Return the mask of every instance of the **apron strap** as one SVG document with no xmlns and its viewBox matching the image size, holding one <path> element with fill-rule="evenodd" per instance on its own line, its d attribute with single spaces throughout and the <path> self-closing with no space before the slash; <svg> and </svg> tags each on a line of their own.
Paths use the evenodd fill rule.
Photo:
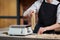
<svg viewBox="0 0 60 40">
<path fill-rule="evenodd" d="M 60 3 L 58 3 L 57 5 L 58 7 Z"/>
</svg>

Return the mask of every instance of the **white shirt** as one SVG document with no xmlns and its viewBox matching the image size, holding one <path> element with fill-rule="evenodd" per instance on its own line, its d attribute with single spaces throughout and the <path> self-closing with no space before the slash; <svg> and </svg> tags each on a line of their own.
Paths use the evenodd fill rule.
<svg viewBox="0 0 60 40">
<path fill-rule="evenodd" d="M 29 15 L 31 10 L 32 10 L 36 13 L 38 13 L 40 7 L 43 1 L 44 0 L 37 0 L 37 2 L 36 0 L 34 4 L 32 4 L 32 6 L 25 11 L 23 15 L 24 16 Z M 57 21 L 55 22 L 60 23 L 60 3 L 57 9 Z M 56 0 L 52 0 L 51 4 L 56 5 L 60 2 Z M 47 2 L 46 0 L 44 1 Z"/>
</svg>

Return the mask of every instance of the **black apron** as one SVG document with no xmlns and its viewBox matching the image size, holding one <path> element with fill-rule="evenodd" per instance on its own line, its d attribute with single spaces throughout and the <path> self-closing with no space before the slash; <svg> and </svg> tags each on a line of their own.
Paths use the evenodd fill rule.
<svg viewBox="0 0 60 40">
<path fill-rule="evenodd" d="M 57 17 L 57 8 L 59 4 L 58 5 L 54 5 L 49 3 L 46 3 L 45 0 L 44 0 L 39 10 L 38 15 L 38 23 L 37 23 L 35 28 L 33 32 L 36 33 L 37 33 L 40 27 L 45 27 L 50 26 L 56 23 Z M 48 30 L 50 31 L 46 31 L 43 33 L 54 33 L 54 30 Z"/>
</svg>

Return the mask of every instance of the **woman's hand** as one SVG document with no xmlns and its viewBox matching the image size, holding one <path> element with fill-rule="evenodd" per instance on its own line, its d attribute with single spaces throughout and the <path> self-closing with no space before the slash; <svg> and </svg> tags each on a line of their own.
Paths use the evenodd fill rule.
<svg viewBox="0 0 60 40">
<path fill-rule="evenodd" d="M 38 34 L 43 34 L 44 31 L 45 33 L 46 29 L 44 27 L 40 27 L 39 31 L 38 29 Z"/>
<path fill-rule="evenodd" d="M 24 18 L 31 18 L 32 17 L 32 13 L 35 13 L 33 12 L 35 11 L 31 10 L 30 9 L 29 14 L 25 15 Z"/>
<path fill-rule="evenodd" d="M 28 23 L 28 25 L 31 25 L 31 18 L 33 14 L 34 12 L 35 14 L 34 10 L 30 10 L 29 13 L 30 14 L 28 14 L 24 16 L 23 15 L 24 19 L 27 19 Z"/>
</svg>

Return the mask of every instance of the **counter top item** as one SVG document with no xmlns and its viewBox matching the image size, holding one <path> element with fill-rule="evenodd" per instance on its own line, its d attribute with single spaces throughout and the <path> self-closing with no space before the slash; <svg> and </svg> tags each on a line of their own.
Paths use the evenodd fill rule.
<svg viewBox="0 0 60 40">
<path fill-rule="evenodd" d="M 16 36 L 11 36 L 5 33 L 8 32 L 8 31 L 9 30 L 4 28 L 4 30 L 0 29 L 0 40 L 60 40 L 60 34 L 43 34 L 37 35 L 39 34 L 34 34 L 23 36 L 18 36 L 20 35 Z"/>
<path fill-rule="evenodd" d="M 35 34 L 23 36 L 12 36 L 4 34 L 0 34 L 0 40 L 60 40 L 60 35 L 52 34 L 43 34 L 39 35 Z"/>
</svg>

